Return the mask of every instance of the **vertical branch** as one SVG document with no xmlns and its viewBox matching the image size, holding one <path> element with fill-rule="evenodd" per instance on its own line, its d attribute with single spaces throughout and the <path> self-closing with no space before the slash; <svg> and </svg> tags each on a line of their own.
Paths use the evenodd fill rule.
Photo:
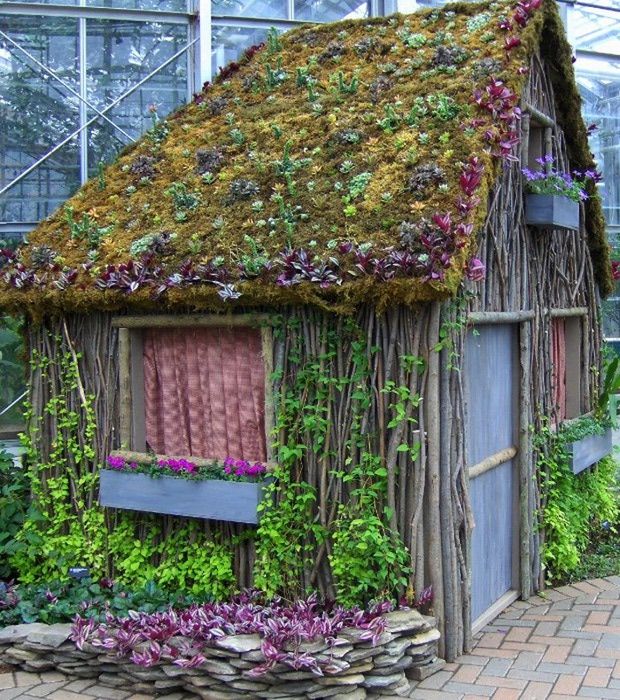
<svg viewBox="0 0 620 700">
<path fill-rule="evenodd" d="M 440 355 L 432 348 L 439 342 L 440 314 L 441 303 L 434 301 L 431 305 L 431 313 L 427 340 L 429 349 L 427 387 L 424 399 L 424 406 L 428 436 L 427 470 L 428 488 L 427 515 L 428 529 L 428 561 L 430 577 L 434 591 L 435 612 L 442 627 L 445 619 L 441 532 L 440 510 L 441 506 L 440 489 L 440 447 L 442 439 L 439 414 L 440 396 Z M 443 653 L 442 647 L 439 653 Z"/>
</svg>

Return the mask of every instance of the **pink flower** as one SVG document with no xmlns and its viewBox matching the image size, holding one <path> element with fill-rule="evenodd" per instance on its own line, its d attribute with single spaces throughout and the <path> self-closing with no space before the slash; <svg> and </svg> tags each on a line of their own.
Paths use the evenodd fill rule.
<svg viewBox="0 0 620 700">
<path fill-rule="evenodd" d="M 107 457 L 107 463 L 110 468 L 120 470 L 124 469 L 127 465 L 125 459 L 119 456 L 111 455 Z"/>
<path fill-rule="evenodd" d="M 259 462 L 256 462 L 252 464 L 246 460 L 237 460 L 231 457 L 227 457 L 224 461 L 224 472 L 229 475 L 232 474 L 239 477 L 256 477 L 266 473 L 267 469 L 265 465 Z"/>
</svg>

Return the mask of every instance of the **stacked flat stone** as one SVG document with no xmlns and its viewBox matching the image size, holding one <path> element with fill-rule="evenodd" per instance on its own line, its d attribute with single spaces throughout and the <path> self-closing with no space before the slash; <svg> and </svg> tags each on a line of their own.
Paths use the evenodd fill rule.
<svg viewBox="0 0 620 700">
<path fill-rule="evenodd" d="M 296 671 L 283 664 L 279 664 L 259 678 L 247 677 L 247 672 L 265 661 L 260 649 L 262 639 L 257 635 L 231 635 L 217 641 L 214 646 L 200 651 L 207 660 L 196 669 L 187 669 L 165 662 L 147 668 L 134 664 L 124 657 L 113 656 L 88 643 L 80 651 L 69 639 L 71 624 L 46 625 L 38 623 L 0 628 L 0 661 L 27 671 L 55 670 L 77 678 L 92 678 L 103 684 L 144 693 L 167 694 L 177 690 L 189 691 L 206 700 L 231 700 L 235 698 L 291 698 L 364 700 L 386 695 L 406 696 L 411 690 L 409 679 L 420 680 L 436 670 L 442 662 L 436 656 L 439 633 L 435 627 L 433 618 L 425 617 L 413 610 L 399 610 L 385 615 L 387 629 L 375 645 L 361 638 L 361 630 L 348 628 L 341 631 L 334 646 L 330 646 L 321 638 L 301 645 L 301 650 L 310 653 L 321 661 L 329 662 L 335 672 L 321 676 L 305 671 Z"/>
</svg>

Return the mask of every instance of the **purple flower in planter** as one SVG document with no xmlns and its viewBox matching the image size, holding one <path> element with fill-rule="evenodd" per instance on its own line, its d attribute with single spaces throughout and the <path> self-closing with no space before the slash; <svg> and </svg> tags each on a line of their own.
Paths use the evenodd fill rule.
<svg viewBox="0 0 620 700">
<path fill-rule="evenodd" d="M 600 174 L 595 170 L 575 171 L 571 173 L 561 171 L 553 166 L 554 160 L 553 155 L 548 154 L 535 160 L 544 168 L 539 171 L 533 171 L 528 168 L 521 169 L 526 181 L 526 189 L 534 194 L 565 196 L 573 201 L 579 202 L 588 199 L 588 195 L 585 189 L 589 181 L 599 182 L 601 178 Z"/>
<path fill-rule="evenodd" d="M 224 472 L 229 475 L 234 475 L 240 477 L 258 477 L 266 473 L 267 469 L 266 465 L 259 462 L 256 462 L 252 464 L 246 460 L 238 460 L 228 456 L 224 461 Z"/>
<path fill-rule="evenodd" d="M 197 465 L 194 463 L 184 459 L 175 460 L 175 459 L 158 460 L 158 466 L 162 468 L 168 468 L 175 472 L 180 472 L 195 473 L 197 470 Z"/>
<path fill-rule="evenodd" d="M 108 465 L 111 469 L 121 470 L 126 468 L 127 464 L 124 458 L 119 456 L 109 455 L 106 460 Z"/>
</svg>

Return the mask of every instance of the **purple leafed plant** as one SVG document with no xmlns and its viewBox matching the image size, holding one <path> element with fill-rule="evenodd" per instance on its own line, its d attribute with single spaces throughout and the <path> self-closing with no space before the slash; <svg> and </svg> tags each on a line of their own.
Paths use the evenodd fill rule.
<svg viewBox="0 0 620 700">
<path fill-rule="evenodd" d="M 279 662 L 295 670 L 310 671 L 319 676 L 336 672 L 340 669 L 331 663 L 328 653 L 318 658 L 302 648 L 304 643 L 323 638 L 329 647 L 336 645 L 339 634 L 346 628 L 361 630 L 360 639 L 376 644 L 388 625 L 383 615 L 392 609 L 392 603 L 384 602 L 368 610 L 342 608 L 329 601 L 320 601 L 316 595 L 290 604 L 278 597 L 267 603 L 259 591 L 244 591 L 228 603 L 209 603 L 184 609 L 151 614 L 130 612 L 128 618 L 117 618 L 109 615 L 104 623 L 76 616 L 73 625 L 71 638 L 81 650 L 86 642 L 121 657 L 128 657 L 137 665 L 149 667 L 159 663 L 172 663 L 184 668 L 198 668 L 205 660 L 205 649 L 217 646 L 219 640 L 229 635 L 246 634 L 258 634 L 261 639 L 261 651 L 265 661 L 247 672 L 248 676 L 260 677 Z"/>
<path fill-rule="evenodd" d="M 9 263 L 13 262 L 15 259 L 15 254 L 11 249 L 0 248 L 0 269 Z"/>
<path fill-rule="evenodd" d="M 16 263 L 12 268 L 7 270 L 4 274 L 4 281 L 11 287 L 18 289 L 28 289 L 35 286 L 43 286 L 45 282 L 45 274 L 43 277 L 39 277 L 32 269 L 28 268 L 21 263 Z"/>
<path fill-rule="evenodd" d="M 110 289 L 123 291 L 128 294 L 134 293 L 142 287 L 152 285 L 154 281 L 160 277 L 162 273 L 161 267 L 157 266 L 153 267 L 151 265 L 153 256 L 150 254 L 145 254 L 140 261 L 135 261 L 131 260 L 126 263 L 122 263 L 118 265 L 108 265 L 105 270 L 95 282 L 95 286 L 102 290 Z"/>
</svg>

